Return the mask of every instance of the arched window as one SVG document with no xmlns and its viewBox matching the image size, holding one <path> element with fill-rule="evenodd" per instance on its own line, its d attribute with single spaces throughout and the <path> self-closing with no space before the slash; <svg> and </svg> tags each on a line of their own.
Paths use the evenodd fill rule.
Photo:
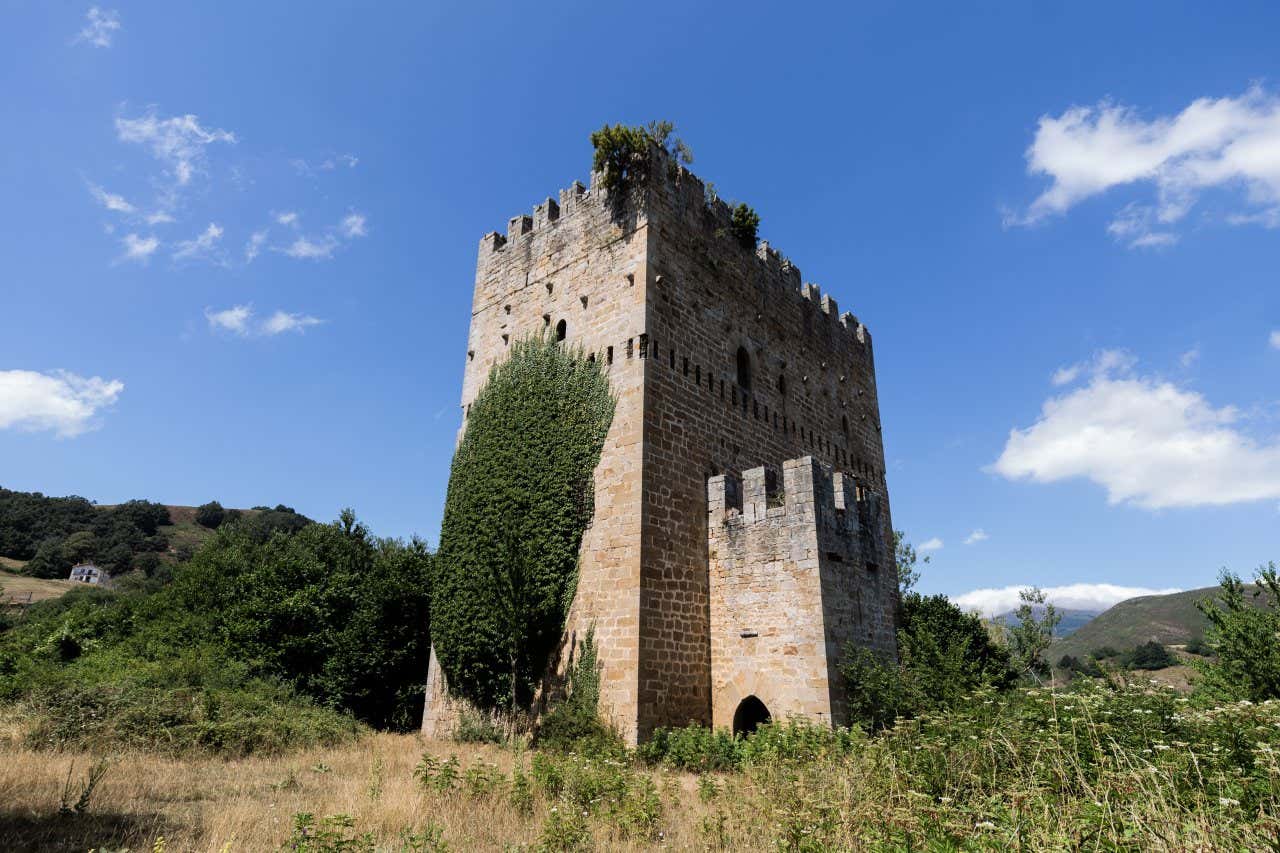
<svg viewBox="0 0 1280 853">
<path fill-rule="evenodd" d="M 567 334 L 567 325 L 565 320 L 561 319 L 556 325 L 556 341 L 565 341 Z"/>
<path fill-rule="evenodd" d="M 751 390 L 752 384 L 750 356 L 746 348 L 740 346 L 737 351 L 737 383 L 739 387 L 748 392 Z"/>
<path fill-rule="evenodd" d="M 841 420 L 841 424 L 842 432 L 848 437 L 849 429 L 847 416 L 842 415 Z"/>
</svg>

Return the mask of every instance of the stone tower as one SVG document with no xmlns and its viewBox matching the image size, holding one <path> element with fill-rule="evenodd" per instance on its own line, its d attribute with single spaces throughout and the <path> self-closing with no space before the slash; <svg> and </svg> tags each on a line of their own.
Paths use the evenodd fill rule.
<svg viewBox="0 0 1280 853">
<path fill-rule="evenodd" d="M 747 245 L 732 236 L 730 210 L 693 174 L 654 148 L 646 177 L 623 198 L 611 197 L 596 174 L 589 189 L 576 183 L 480 241 L 462 399 L 463 419 L 491 369 L 516 338 L 541 330 L 578 346 L 605 365 L 618 405 L 595 475 L 595 516 L 582 541 L 578 589 L 567 624 L 562 667 L 584 631 L 593 625 L 602 665 L 601 710 L 633 744 L 657 727 L 701 723 L 749 728 L 764 718 L 808 717 L 840 724 L 847 722 L 837 658 L 850 640 L 893 656 L 897 593 L 871 335 L 769 244 Z M 423 730 L 429 737 L 448 734 L 456 711 L 435 656 L 431 658 Z"/>
</svg>

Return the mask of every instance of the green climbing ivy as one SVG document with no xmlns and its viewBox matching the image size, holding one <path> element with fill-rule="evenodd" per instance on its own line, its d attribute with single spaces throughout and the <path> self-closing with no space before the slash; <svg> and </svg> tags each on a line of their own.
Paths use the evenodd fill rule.
<svg viewBox="0 0 1280 853">
<path fill-rule="evenodd" d="M 433 587 L 432 633 L 434 645 L 452 692 L 485 709 L 529 706 L 535 685 L 559 642 L 576 588 L 579 545 L 593 509 L 592 478 L 616 407 L 602 366 L 541 335 L 513 343 L 509 358 L 495 366 L 473 404 L 451 469 Z"/>
</svg>

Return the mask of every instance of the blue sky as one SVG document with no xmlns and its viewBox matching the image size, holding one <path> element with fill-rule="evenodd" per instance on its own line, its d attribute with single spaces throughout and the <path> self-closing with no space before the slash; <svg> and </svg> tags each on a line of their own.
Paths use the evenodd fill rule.
<svg viewBox="0 0 1280 853">
<path fill-rule="evenodd" d="M 1063 604 L 1117 598 L 1098 584 L 1159 589 L 1208 585 L 1222 565 L 1243 572 L 1280 552 L 1280 51 L 1280 7 L 1233 3 L 1230 14 L 1197 3 L 719 5 L 473 4 L 43 3 L 0 3 L 0 188 L 0 486 L 114 502 L 140 496 L 172 503 L 287 504 L 322 520 L 351 505 L 380 534 L 436 538 L 455 431 L 477 239 L 589 171 L 589 132 L 605 122 L 671 118 L 697 155 L 693 170 L 762 214 L 761 234 L 870 326 L 875 338 L 894 521 L 916 542 L 937 544 L 921 588 L 953 594 L 1031 584 L 1080 587 Z M 987 592 L 964 600 L 989 607 L 1010 595 Z"/>
</svg>

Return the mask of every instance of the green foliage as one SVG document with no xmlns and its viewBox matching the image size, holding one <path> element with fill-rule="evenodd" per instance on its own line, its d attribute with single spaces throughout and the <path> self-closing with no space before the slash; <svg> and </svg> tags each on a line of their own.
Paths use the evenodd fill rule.
<svg viewBox="0 0 1280 853">
<path fill-rule="evenodd" d="M 757 241 L 760 218 L 757 212 L 745 203 L 738 203 L 732 210 L 729 230 L 734 239 L 738 241 L 744 248 L 754 249 Z"/>
<path fill-rule="evenodd" d="M 764 724 L 748 736 L 735 736 L 726 729 L 712 729 L 695 724 L 680 728 L 657 728 L 636 754 L 644 763 L 701 773 L 729 771 L 755 765 L 800 764 L 848 755 L 865 741 L 860 732 L 797 720 L 790 720 L 784 724 Z"/>
<path fill-rule="evenodd" d="M 198 507 L 195 516 L 196 523 L 209 529 L 216 529 L 222 524 L 226 517 L 226 512 L 222 505 L 215 500 Z"/>
<path fill-rule="evenodd" d="M 619 754 L 625 751 L 619 735 L 601 720 L 598 712 L 600 669 L 593 629 L 588 631 L 577 651 L 577 658 L 567 673 L 568 693 L 565 699 L 554 707 L 540 721 L 535 741 L 538 745 L 552 750 L 567 751 L 576 750 L 595 755 Z"/>
<path fill-rule="evenodd" d="M 920 578 L 920 570 L 917 566 L 923 567 L 929 563 L 931 559 L 930 555 L 919 556 L 915 548 L 906 540 L 904 531 L 893 531 L 893 537 L 895 561 L 899 582 L 899 591 L 901 596 L 905 596 L 913 590 Z"/>
<path fill-rule="evenodd" d="M 355 818 L 345 814 L 327 816 L 317 821 L 312 813 L 296 813 L 294 817 L 294 827 L 292 835 L 281 849 L 301 853 L 372 853 L 376 848 L 372 833 L 355 833 Z"/>
<path fill-rule="evenodd" d="M 1095 659 L 1090 658 L 1083 661 L 1069 654 L 1064 654 L 1057 663 L 1057 668 L 1067 673 L 1070 678 L 1078 675 L 1100 678 L 1105 674 Z"/>
<path fill-rule="evenodd" d="M 224 523 L 191 562 L 177 568 L 173 582 L 161 588 L 148 583 L 115 590 L 85 587 L 28 608 L 18 623 L 0 637 L 0 701 L 23 701 L 35 720 L 35 741 L 50 746 L 122 743 L 142 748 L 239 754 L 331 742 L 353 736 L 360 729 L 350 714 L 379 727 L 410 728 L 420 720 L 427 657 L 430 557 L 423 544 L 374 539 L 348 510 L 334 525 L 310 525 L 292 534 L 278 531 L 263 541 L 255 527 Z"/>
<path fill-rule="evenodd" d="M 1054 631 L 1061 618 L 1052 604 L 1047 603 L 1043 592 L 1037 588 L 1028 588 L 1020 592 L 1021 603 L 1014 613 L 1014 620 L 1004 628 L 1013 668 L 1020 675 L 1037 680 L 1049 676 L 1050 666 L 1046 655 L 1053 638 Z"/>
<path fill-rule="evenodd" d="M 1204 657 L 1211 657 L 1216 654 L 1214 650 L 1204 637 L 1194 637 L 1184 645 L 1186 653 Z"/>
<path fill-rule="evenodd" d="M 567 610 L 576 589 L 578 549 L 593 507 L 592 477 L 615 406 L 602 366 L 539 336 L 513 343 L 509 359 L 495 366 L 473 404 L 451 470 L 433 587 L 432 636 L 451 689 L 483 709 L 528 707 L 534 686 L 561 637 Z"/>
<path fill-rule="evenodd" d="M 452 733 L 452 739 L 459 743 L 481 743 L 502 744 L 506 739 L 506 733 L 500 723 L 493 714 L 477 710 L 465 705 L 460 711 L 456 727 Z"/>
<path fill-rule="evenodd" d="M 1130 669 L 1156 670 L 1176 665 L 1178 660 L 1166 647 L 1156 641 L 1150 641 L 1137 646 L 1123 657 L 1123 665 Z"/>
<path fill-rule="evenodd" d="M 902 598 L 899 619 L 897 664 L 885 660 L 864 648 L 849 646 L 841 669 L 846 682 L 851 718 L 872 731 L 890 725 L 898 717 L 955 707 L 979 687 L 1009 688 L 1015 680 L 1007 650 L 993 642 L 979 617 L 964 613 L 943 595 L 925 596 L 909 592 Z"/>
<path fill-rule="evenodd" d="M 602 173 L 604 188 L 611 193 L 625 193 L 634 185 L 643 181 L 647 177 L 649 136 L 643 127 L 631 127 L 620 124 L 611 126 L 606 124 L 589 136 L 594 149 L 592 172 Z"/>
<path fill-rule="evenodd" d="M 0 555 L 28 561 L 24 571 L 31 576 L 43 578 L 66 578 L 72 565 L 91 561 L 113 574 L 127 571 L 138 554 L 165 551 L 168 543 L 158 531 L 159 526 L 170 523 L 168 511 L 164 506 L 144 501 L 132 501 L 112 507 L 99 508 L 80 497 L 50 498 L 38 493 L 24 493 L 0 489 Z"/>
<path fill-rule="evenodd" d="M 686 164 L 693 163 L 693 154 L 688 145 L 675 134 L 675 124 L 665 120 L 654 120 L 646 126 L 605 125 L 590 135 L 594 151 L 592 171 L 602 174 L 604 187 L 611 193 L 625 194 L 629 189 L 644 182 L 648 174 L 650 144 L 666 151 L 673 160 Z"/>
<path fill-rule="evenodd" d="M 1248 700 L 1256 702 L 1280 698 L 1280 576 L 1274 561 L 1257 568 L 1255 584 L 1251 592 L 1252 602 L 1246 600 L 1246 588 L 1240 578 L 1228 572 L 1223 573 L 1217 600 L 1200 602 L 1199 607 L 1211 624 L 1206 639 L 1216 653 L 1216 659 L 1196 663 L 1201 675 L 1200 690 L 1219 698 Z"/>
<path fill-rule="evenodd" d="M 1121 654 L 1119 650 L 1109 645 L 1105 645 L 1095 649 L 1092 653 L 1092 657 L 1097 660 L 1103 660 L 1119 658 Z"/>
</svg>

